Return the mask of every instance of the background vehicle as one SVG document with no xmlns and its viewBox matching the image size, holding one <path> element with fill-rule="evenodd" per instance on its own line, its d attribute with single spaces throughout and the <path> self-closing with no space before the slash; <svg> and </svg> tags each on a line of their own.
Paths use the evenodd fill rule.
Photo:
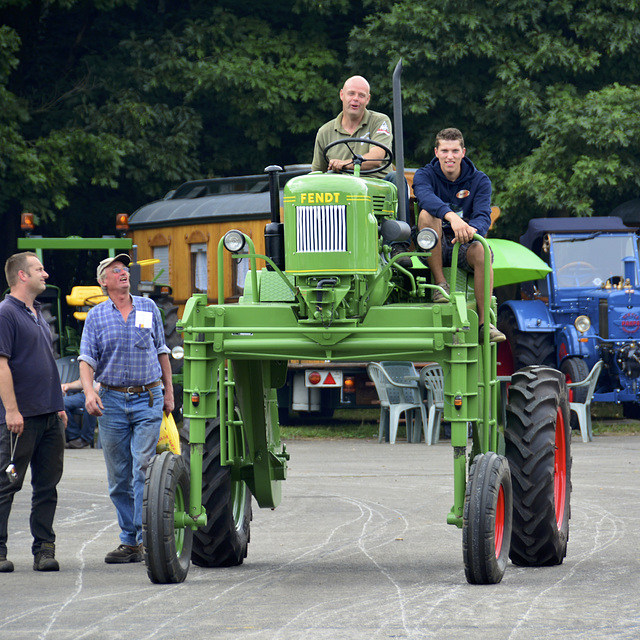
<svg viewBox="0 0 640 640">
<path fill-rule="evenodd" d="M 448 276 L 452 292 L 448 304 L 432 304 L 430 276 L 423 264 L 406 269 L 396 263 L 404 254 L 390 257 L 390 243 L 409 238 L 410 227 L 398 212 L 397 188 L 392 183 L 362 175 L 356 154 L 354 175 L 313 173 L 290 179 L 285 186 L 281 223 L 276 167 L 269 167 L 271 190 L 271 221 L 265 227 L 265 254 L 259 254 L 250 235 L 231 229 L 218 244 L 217 277 L 223 281 L 230 262 L 247 256 L 251 265 L 238 303 L 225 303 L 221 286 L 217 305 L 209 305 L 205 293 L 190 297 L 180 323 L 185 347 L 183 456 L 165 452 L 154 458 L 148 468 L 143 507 L 143 538 L 148 575 L 153 582 L 168 583 L 185 580 L 191 560 L 202 567 L 240 565 L 247 554 L 251 516 L 251 495 L 262 509 L 279 505 L 289 455 L 280 439 L 276 390 L 284 384 L 289 359 L 311 359 L 335 362 L 385 360 L 438 361 L 444 370 L 445 420 L 450 421 L 454 474 L 453 504 L 446 521 L 461 528 L 466 579 L 472 583 L 496 583 L 502 579 L 509 557 L 516 564 L 534 566 L 560 564 L 565 556 L 568 536 L 571 461 L 568 403 L 564 377 L 555 369 L 533 365 L 512 375 L 504 430 L 499 428 L 500 415 L 495 345 L 489 342 L 489 322 L 480 337 L 473 293 L 469 299 L 468 275 L 452 268 Z M 422 250 L 429 251 L 437 238 L 425 229 L 417 239 Z M 495 313 L 486 276 L 485 308 Z M 469 424 L 473 434 L 469 458 L 467 454 Z M 487 241 L 476 235 L 489 255 Z M 260 259 L 267 267 L 257 268 Z"/>
<path fill-rule="evenodd" d="M 169 286 L 158 281 L 142 281 L 140 273 L 145 263 L 138 260 L 136 248 L 130 238 L 111 237 L 93 238 L 70 237 L 64 238 L 46 238 L 39 236 L 30 235 L 18 239 L 18 250 L 33 250 L 44 263 L 44 251 L 73 251 L 80 255 L 94 252 L 99 258 L 95 260 L 91 272 L 94 273 L 99 260 L 106 256 L 115 256 L 118 252 L 130 253 L 133 259 L 130 268 L 131 292 L 135 295 L 141 295 L 152 298 L 160 309 L 163 318 L 166 345 L 171 349 L 182 346 L 182 338 L 176 330 L 178 307 L 174 304 Z M 58 286 L 48 284 L 46 290 L 38 298 L 43 304 L 43 314 L 50 326 L 54 350 L 57 357 L 71 357 L 79 353 L 83 320 L 88 310 L 103 300 L 102 293 L 94 278 L 87 285 L 74 287 L 65 295 Z M 175 417 L 181 418 L 182 395 L 181 376 L 182 363 L 181 352 L 177 352 L 178 357 L 170 358 L 172 368 L 176 401 Z M 33 222 L 23 220 L 23 228 L 29 231 L 33 229 Z"/>
<path fill-rule="evenodd" d="M 638 246 L 636 230 L 626 226 L 616 217 L 533 219 L 520 241 L 543 259 L 553 268 L 546 278 L 521 285 L 521 300 L 508 301 L 501 305 L 499 312 L 499 326 L 509 339 L 499 350 L 499 373 L 508 374 L 521 367 L 536 363 L 557 367 L 566 374 L 568 383 L 583 380 L 598 360 L 604 360 L 604 367 L 593 397 L 593 401 L 622 403 L 625 417 L 640 418 L 640 306 Z"/>
</svg>

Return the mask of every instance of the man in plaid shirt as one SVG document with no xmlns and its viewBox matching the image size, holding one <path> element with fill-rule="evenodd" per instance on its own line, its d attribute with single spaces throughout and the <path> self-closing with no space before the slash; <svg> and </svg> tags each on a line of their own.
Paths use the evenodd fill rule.
<svg viewBox="0 0 640 640">
<path fill-rule="evenodd" d="M 163 410 L 168 413 L 175 408 L 168 348 L 165 343 L 161 315 L 153 300 L 130 294 L 129 268 L 130 258 L 126 253 L 101 261 L 97 269 L 97 280 L 109 298 L 89 311 L 82 336 L 80 355 L 80 376 L 86 399 L 86 409 L 92 415 L 99 417 L 100 438 L 106 463 L 110 497 L 116 509 L 121 532 L 119 546 L 104 557 L 107 563 L 141 562 L 142 558 L 142 498 L 147 465 L 154 454 L 159 435 Z M 94 388 L 94 380 L 101 384 L 98 393 Z"/>
</svg>

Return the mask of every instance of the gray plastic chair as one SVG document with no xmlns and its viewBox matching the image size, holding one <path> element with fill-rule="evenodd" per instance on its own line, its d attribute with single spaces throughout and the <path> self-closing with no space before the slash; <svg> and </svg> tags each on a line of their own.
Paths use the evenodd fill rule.
<svg viewBox="0 0 640 640">
<path fill-rule="evenodd" d="M 439 440 L 441 421 L 444 410 L 444 389 L 443 370 L 439 364 L 434 363 L 426 365 L 420 370 L 420 378 L 421 384 L 428 390 L 428 420 L 425 426 L 425 442 L 429 445 L 436 444 Z"/>
<path fill-rule="evenodd" d="M 400 416 L 404 413 L 406 421 L 408 442 L 420 442 L 422 431 L 427 421 L 426 411 L 422 395 L 422 390 L 418 382 L 419 378 L 413 363 L 408 361 L 384 361 L 379 363 L 373 362 L 367 366 L 368 375 L 375 385 L 381 405 L 379 433 L 379 443 L 384 439 L 392 444 L 395 443 Z"/>
<path fill-rule="evenodd" d="M 567 388 L 587 387 L 586 397 L 584 402 L 569 402 L 570 410 L 576 414 L 580 427 L 583 442 L 588 442 L 593 440 L 591 412 L 590 407 L 594 391 L 604 362 L 600 360 L 595 364 L 586 378 L 577 382 L 567 384 Z"/>
</svg>

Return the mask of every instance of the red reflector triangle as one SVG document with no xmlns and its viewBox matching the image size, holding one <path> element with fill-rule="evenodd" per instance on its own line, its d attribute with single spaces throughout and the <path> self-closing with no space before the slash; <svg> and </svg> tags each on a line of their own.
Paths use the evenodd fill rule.
<svg viewBox="0 0 640 640">
<path fill-rule="evenodd" d="M 324 383 L 327 384 L 336 384 L 335 380 L 331 374 L 332 373 L 328 373 L 326 378 L 325 379 Z"/>
</svg>

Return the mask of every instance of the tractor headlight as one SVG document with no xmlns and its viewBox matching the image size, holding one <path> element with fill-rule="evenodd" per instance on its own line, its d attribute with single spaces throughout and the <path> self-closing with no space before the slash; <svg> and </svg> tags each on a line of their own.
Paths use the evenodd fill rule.
<svg viewBox="0 0 640 640">
<path fill-rule="evenodd" d="M 424 228 L 418 233 L 417 238 L 417 243 L 420 248 L 424 251 L 430 251 L 437 245 L 438 239 L 438 235 L 433 229 L 429 228 Z"/>
<path fill-rule="evenodd" d="M 574 325 L 578 332 L 585 334 L 591 327 L 591 322 L 589 317 L 585 315 L 580 315 L 574 320 Z"/>
<path fill-rule="evenodd" d="M 178 345 L 172 348 L 171 353 L 172 357 L 177 360 L 183 359 L 184 357 L 184 349 L 182 346 Z"/>
<path fill-rule="evenodd" d="M 232 253 L 237 253 L 241 251 L 244 247 L 246 242 L 244 234 L 242 232 L 235 230 L 231 230 L 226 233 L 224 237 L 223 242 L 225 248 Z"/>
</svg>

